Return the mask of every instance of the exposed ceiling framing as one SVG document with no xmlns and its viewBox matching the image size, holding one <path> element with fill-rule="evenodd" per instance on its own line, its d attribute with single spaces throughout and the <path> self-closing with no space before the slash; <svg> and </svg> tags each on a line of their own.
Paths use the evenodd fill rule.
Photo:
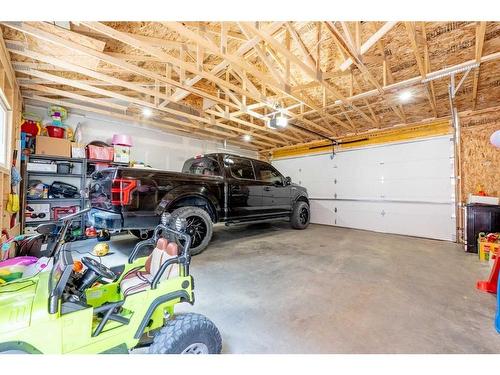
<svg viewBox="0 0 500 375">
<path fill-rule="evenodd" d="M 94 22 L 69 22 L 69 29 L 52 22 L 26 22 L 2 23 L 0 29 L 26 102 L 45 105 L 51 101 L 74 109 L 113 117 L 196 137 L 228 141 L 243 147 L 264 151 L 306 143 L 326 137 L 338 137 L 435 118 L 445 117 L 449 115 L 446 78 L 421 82 L 431 77 L 438 77 L 456 66 L 478 65 L 469 76 L 465 76 L 456 100 L 460 110 L 481 110 L 497 105 L 500 94 L 500 24 L 495 22 L 340 22 Z M 267 127 L 269 119 L 281 112 L 289 118 L 291 126 L 279 131 Z M 402 90 L 411 90 L 412 99 L 403 104 L 398 97 Z M 142 115 L 142 108 L 150 108 L 154 113 L 149 119 Z M 244 135 L 251 135 L 250 143 L 242 141 Z"/>
</svg>

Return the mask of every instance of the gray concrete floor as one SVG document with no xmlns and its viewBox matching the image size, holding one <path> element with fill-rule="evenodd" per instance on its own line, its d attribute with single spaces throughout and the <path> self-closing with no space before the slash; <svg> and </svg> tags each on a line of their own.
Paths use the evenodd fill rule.
<svg viewBox="0 0 500 375">
<path fill-rule="evenodd" d="M 493 326 L 496 301 L 494 296 L 478 292 L 475 288 L 476 280 L 488 277 L 489 269 L 487 264 L 480 263 L 476 255 L 463 253 L 463 248 L 453 243 L 317 225 L 312 225 L 305 231 L 291 230 L 286 222 L 227 228 L 216 225 L 213 242 L 205 252 L 193 258 L 191 272 L 195 279 L 196 305 L 181 304 L 177 311 L 192 311 L 204 314 L 216 323 L 223 335 L 223 353 L 500 353 L 500 338 Z M 119 235 L 110 242 L 113 254 L 103 258 L 103 262 L 112 265 L 124 262 L 135 242 L 132 236 Z M 78 244 L 79 251 L 95 243 L 90 240 Z"/>
</svg>

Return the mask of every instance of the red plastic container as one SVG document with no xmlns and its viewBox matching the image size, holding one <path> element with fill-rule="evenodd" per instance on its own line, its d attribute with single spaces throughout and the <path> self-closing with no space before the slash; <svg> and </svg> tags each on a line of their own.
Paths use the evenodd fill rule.
<svg viewBox="0 0 500 375">
<path fill-rule="evenodd" d="M 65 130 L 65 129 L 61 127 L 48 125 L 46 127 L 48 134 L 50 137 L 59 138 L 64 138 Z"/>
</svg>

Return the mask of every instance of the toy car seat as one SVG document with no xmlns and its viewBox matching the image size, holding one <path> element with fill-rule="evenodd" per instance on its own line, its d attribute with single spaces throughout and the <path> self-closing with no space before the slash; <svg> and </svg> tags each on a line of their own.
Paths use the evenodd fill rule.
<svg viewBox="0 0 500 375">
<path fill-rule="evenodd" d="M 158 240 L 155 248 L 147 259 L 144 267 L 144 271 L 136 270 L 131 270 L 125 275 L 120 283 L 120 288 L 124 296 L 124 297 L 136 293 L 149 289 L 151 285 L 151 282 L 156 274 L 167 260 L 178 256 L 178 248 L 177 244 L 173 242 L 169 243 L 167 239 L 163 238 L 158 239 Z M 160 280 L 168 279 L 171 276 L 178 276 L 179 272 L 178 264 L 173 264 L 167 267 Z M 174 267 L 178 271 L 174 273 Z"/>
</svg>

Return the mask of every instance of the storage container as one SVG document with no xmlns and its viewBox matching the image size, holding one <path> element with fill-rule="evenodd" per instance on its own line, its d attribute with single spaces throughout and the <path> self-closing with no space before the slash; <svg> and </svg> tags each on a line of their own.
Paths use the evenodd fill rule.
<svg viewBox="0 0 500 375">
<path fill-rule="evenodd" d="M 87 157 L 90 159 L 103 160 L 107 160 L 112 161 L 114 156 L 114 151 L 113 147 L 103 147 L 92 145 L 88 145 L 87 148 Z"/>
</svg>

